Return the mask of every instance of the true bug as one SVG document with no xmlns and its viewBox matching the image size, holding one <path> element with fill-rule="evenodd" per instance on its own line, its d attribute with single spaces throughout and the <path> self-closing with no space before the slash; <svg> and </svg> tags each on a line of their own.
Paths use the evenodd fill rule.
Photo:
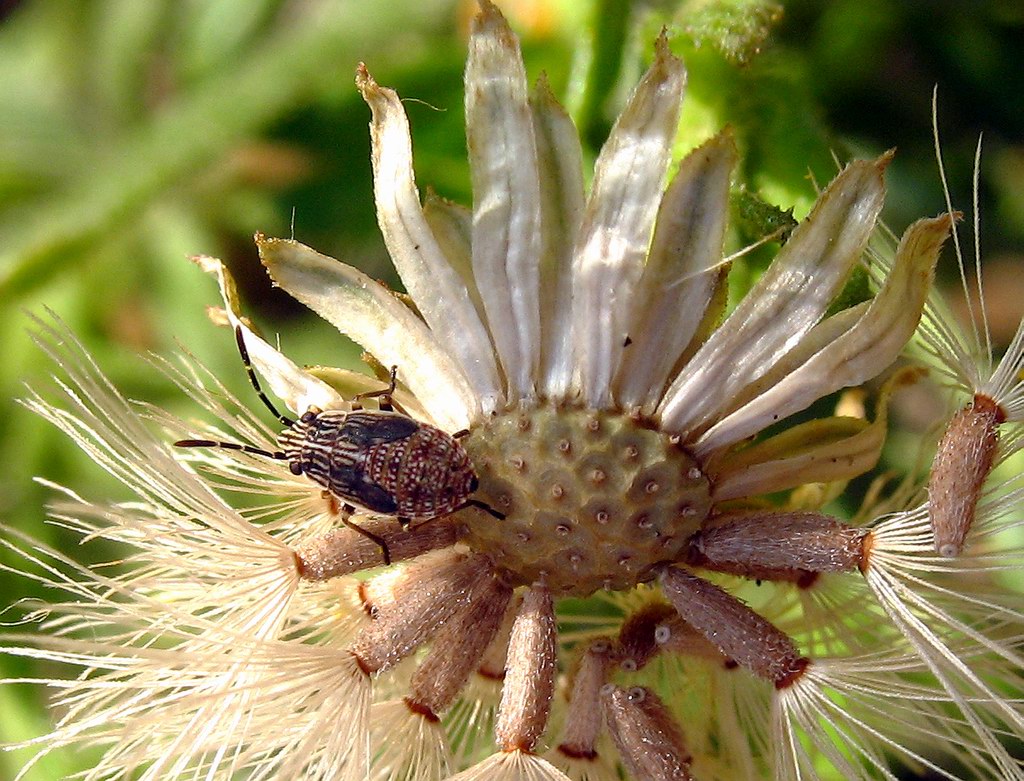
<svg viewBox="0 0 1024 781">
<path fill-rule="evenodd" d="M 251 383 L 261 401 L 286 428 L 278 436 L 279 451 L 271 451 L 235 443 L 187 438 L 173 443 L 179 447 L 217 447 L 238 450 L 287 462 L 292 473 L 305 476 L 323 488 L 325 497 L 333 501 L 344 524 L 380 545 L 385 564 L 392 563 L 386 540 L 353 523 L 349 517 L 359 508 L 375 513 L 394 516 L 404 526 L 413 521 L 427 521 L 474 505 L 501 520 L 505 516 L 472 496 L 479 482 L 463 446 L 456 440 L 467 432 L 450 434 L 394 410 L 392 396 L 395 390 L 397 367 L 392 368 L 388 388 L 356 395 L 351 411 L 310 408 L 295 421 L 281 414 L 263 391 L 251 363 L 241 327 L 234 329 L 238 348 Z M 379 411 L 363 410 L 358 401 L 367 398 L 379 398 Z"/>
</svg>

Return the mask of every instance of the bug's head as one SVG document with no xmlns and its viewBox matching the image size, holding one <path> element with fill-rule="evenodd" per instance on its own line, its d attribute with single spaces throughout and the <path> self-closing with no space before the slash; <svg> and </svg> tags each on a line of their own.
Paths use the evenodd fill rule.
<svg viewBox="0 0 1024 781">
<path fill-rule="evenodd" d="M 309 407 L 298 419 L 282 430 L 278 437 L 278 446 L 286 459 L 293 474 L 300 475 L 304 473 L 302 463 L 304 450 L 311 439 L 315 439 L 318 426 L 318 419 L 323 411 L 316 407 Z"/>
</svg>

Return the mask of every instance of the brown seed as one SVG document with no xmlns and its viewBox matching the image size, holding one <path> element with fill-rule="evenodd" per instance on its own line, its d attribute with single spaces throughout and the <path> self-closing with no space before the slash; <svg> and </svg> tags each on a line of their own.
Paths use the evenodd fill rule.
<svg viewBox="0 0 1024 781">
<path fill-rule="evenodd" d="M 467 605 L 438 631 L 430 651 L 413 675 L 410 684 L 411 692 L 406 701 L 414 711 L 426 716 L 429 712 L 436 716 L 444 712 L 459 693 L 475 669 L 479 667 L 486 651 L 498 632 L 512 595 L 513 590 L 496 578 L 482 578 L 470 595 Z"/>
<path fill-rule="evenodd" d="M 508 648 L 505 679 L 495 725 L 496 742 L 505 751 L 517 750 L 531 751 L 543 733 L 547 723 L 554 691 L 554 682 L 557 660 L 557 632 L 553 601 L 550 591 L 542 585 L 534 585 L 525 594 L 521 608 L 515 620 Z"/>
<path fill-rule="evenodd" d="M 863 540 L 868 531 L 847 525 L 828 515 L 803 511 L 758 510 L 723 515 L 713 524 L 693 535 L 690 541 L 692 560 L 702 567 L 757 578 L 773 573 L 851 571 L 859 567 L 863 559 Z M 763 579 L 776 579 L 768 576 Z"/>
<path fill-rule="evenodd" d="M 375 620 L 364 627 L 356 637 L 349 649 L 368 673 L 378 672 L 392 667 L 433 637 L 434 633 L 453 616 L 464 603 L 465 596 L 483 579 L 491 577 L 492 567 L 488 559 L 482 556 L 473 556 L 439 566 L 423 572 L 422 577 L 405 581 L 396 586 L 394 598 Z"/>
<path fill-rule="evenodd" d="M 381 564 L 381 554 L 379 546 L 367 536 L 348 528 L 341 528 L 332 530 L 305 542 L 295 549 L 300 575 L 304 580 L 321 581 L 363 570 Z M 383 538 L 387 543 L 392 561 L 399 561 L 416 558 L 432 550 L 450 547 L 456 542 L 458 525 L 446 519 L 439 519 L 420 528 L 415 525 L 403 530 L 391 518 L 362 522 L 362 528 Z"/>
<path fill-rule="evenodd" d="M 686 623 L 702 634 L 725 655 L 760 677 L 773 682 L 777 688 L 785 688 L 797 680 L 807 665 L 807 659 L 801 656 L 792 640 L 787 635 L 735 597 L 714 585 L 678 568 L 666 568 L 661 575 L 662 592 Z"/>
<path fill-rule="evenodd" d="M 992 467 L 998 442 L 998 427 L 1005 419 L 1005 412 L 991 398 L 978 394 L 971 403 L 952 418 L 940 443 L 933 463 L 929 483 L 929 513 L 936 551 L 944 557 L 954 557 L 960 554 L 975 518 L 976 509 L 983 485 Z"/>
<path fill-rule="evenodd" d="M 634 687 L 627 690 L 608 684 L 600 691 L 609 730 L 623 760 L 635 778 L 647 781 L 693 781 L 690 771 L 691 757 L 685 746 L 681 730 L 666 707 L 653 691 L 644 687 Z"/>
<path fill-rule="evenodd" d="M 505 669 L 506 659 L 509 643 L 515 620 L 521 607 L 521 596 L 513 595 L 495 637 L 485 652 L 477 671 L 478 675 L 491 680 L 502 680 L 505 675 Z"/>
<path fill-rule="evenodd" d="M 584 653 L 574 677 L 562 739 L 557 750 L 568 757 L 593 759 L 597 754 L 596 745 L 602 726 L 602 718 L 599 695 L 609 673 L 611 644 L 607 639 L 602 638 L 594 641 Z"/>
<path fill-rule="evenodd" d="M 654 635 L 657 627 L 678 614 L 672 606 L 663 602 L 653 602 L 644 606 L 627 618 L 621 626 L 618 638 L 618 651 L 617 655 L 624 670 L 636 670 L 645 666 L 661 648 Z"/>
</svg>

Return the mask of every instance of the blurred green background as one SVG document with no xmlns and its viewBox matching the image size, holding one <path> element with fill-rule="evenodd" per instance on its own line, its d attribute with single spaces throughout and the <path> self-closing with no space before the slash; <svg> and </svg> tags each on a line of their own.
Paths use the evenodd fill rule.
<svg viewBox="0 0 1024 781">
<path fill-rule="evenodd" d="M 179 340 L 243 395 L 247 386 L 231 336 L 207 323 L 203 307 L 219 303 L 214 283 L 184 258 L 197 252 L 222 257 L 239 279 L 248 312 L 300 362 L 357 366 L 359 351 L 266 281 L 250 238 L 255 231 L 295 238 L 397 285 L 374 222 L 366 108 L 353 86 L 354 66 L 363 60 L 380 83 L 398 88 L 412 121 L 419 184 L 469 204 L 462 112 L 462 75 L 467 29 L 475 4 L 450 0 L 28 0 L 0 2 L 0 394 L 7 401 L 0 423 L 0 520 L 54 544 L 75 545 L 69 535 L 42 524 L 48 491 L 31 480 L 41 475 L 95 498 L 126 496 L 50 427 L 14 404 L 25 384 L 44 386 L 52 369 L 30 342 L 28 314 L 53 309 L 83 340 L 126 394 L 190 413 L 159 376 L 140 369 L 138 352 L 169 353 Z M 981 179 L 982 242 L 998 339 L 1006 341 L 1021 314 L 1024 234 L 1024 93 L 1019 86 L 1024 37 L 1024 5 L 1017 1 L 796 0 L 780 4 L 744 1 L 508 0 L 500 4 L 521 38 L 531 79 L 544 70 L 578 122 L 590 156 L 595 154 L 626 94 L 648 61 L 653 40 L 663 25 L 690 69 L 679 154 L 729 123 L 735 128 L 743 157 L 736 184 L 799 216 L 814 197 L 808 171 L 822 184 L 836 171 L 832 153 L 843 159 L 897 148 L 885 218 L 895 230 L 944 208 L 932 147 L 930 95 L 938 84 L 940 126 L 954 203 L 969 213 L 972 161 L 978 134 L 986 134 Z M 0 741 L 15 741 L 47 731 L 41 691 L 15 684 L 0 689 Z M 53 756 L 27 777 L 49 781 L 69 775 L 89 758 Z M 32 592 L 28 584 L 0 572 L 5 604 Z M 25 754 L 0 753 L 0 779 L 13 778 Z M 8 677 L 30 674 L 28 667 L 4 660 Z M 756 239 L 757 225 L 744 225 L 734 241 Z"/>
</svg>

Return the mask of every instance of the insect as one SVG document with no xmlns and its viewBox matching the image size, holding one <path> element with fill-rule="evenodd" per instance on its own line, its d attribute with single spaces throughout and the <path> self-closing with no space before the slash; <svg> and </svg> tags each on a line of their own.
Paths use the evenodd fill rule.
<svg viewBox="0 0 1024 781">
<path fill-rule="evenodd" d="M 349 520 L 357 508 L 394 517 L 404 526 L 413 521 L 428 521 L 471 506 L 482 509 L 500 520 L 506 516 L 472 496 L 480 483 L 466 452 L 457 439 L 469 432 L 450 434 L 395 410 L 392 398 L 396 385 L 397 366 L 392 368 L 388 388 L 356 395 L 351 411 L 310 408 L 295 421 L 281 414 L 262 390 L 250 360 L 240 326 L 235 331 L 239 352 L 251 383 L 261 401 L 286 428 L 278 436 L 279 450 L 271 451 L 235 443 L 200 439 L 184 439 L 173 443 L 179 447 L 221 447 L 286 461 L 293 475 L 304 475 L 321 487 L 345 525 L 375 542 L 381 549 L 385 565 L 392 563 L 386 540 Z M 363 410 L 359 401 L 368 398 L 379 398 L 379 410 Z"/>
</svg>

